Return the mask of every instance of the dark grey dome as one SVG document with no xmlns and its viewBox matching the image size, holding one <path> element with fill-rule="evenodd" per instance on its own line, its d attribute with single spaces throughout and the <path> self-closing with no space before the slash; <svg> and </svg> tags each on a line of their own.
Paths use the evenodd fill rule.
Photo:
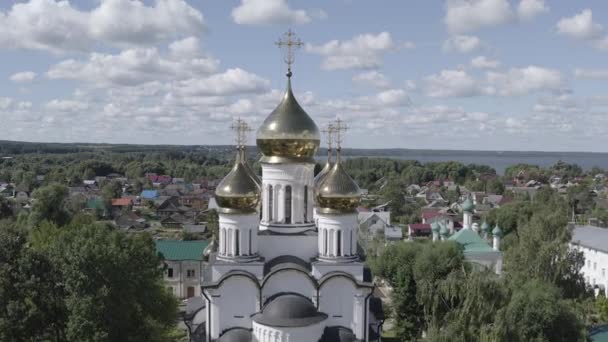
<svg viewBox="0 0 608 342">
<path fill-rule="evenodd" d="M 323 313 L 319 313 L 313 304 L 308 298 L 295 294 L 285 294 L 277 297 L 266 305 L 261 312 L 253 316 L 253 320 L 260 324 L 276 327 L 299 327 L 308 326 L 322 321 L 326 319 L 327 315 Z"/>
<path fill-rule="evenodd" d="M 251 331 L 244 328 L 232 328 L 223 333 L 217 341 L 218 342 L 252 342 Z"/>
<path fill-rule="evenodd" d="M 326 327 L 323 335 L 320 342 L 355 342 L 357 341 L 356 337 L 350 329 L 344 327 L 338 326 L 331 327 Z"/>
</svg>

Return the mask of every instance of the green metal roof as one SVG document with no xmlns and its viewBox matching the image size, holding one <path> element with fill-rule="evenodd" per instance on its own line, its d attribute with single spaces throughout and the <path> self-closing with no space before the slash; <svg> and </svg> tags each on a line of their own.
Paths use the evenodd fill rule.
<svg viewBox="0 0 608 342">
<path fill-rule="evenodd" d="M 102 198 L 95 198 L 87 201 L 87 208 L 90 209 L 94 209 L 105 210 L 105 204 Z"/>
<path fill-rule="evenodd" d="M 184 241 L 174 240 L 156 240 L 156 251 L 166 260 L 180 261 L 183 260 L 203 260 L 203 252 L 209 243 L 207 240 Z"/>
<path fill-rule="evenodd" d="M 495 252 L 484 239 L 483 239 L 474 231 L 470 229 L 461 229 L 460 231 L 451 236 L 448 240 L 452 240 L 456 242 L 464 247 L 464 253 L 494 252 Z"/>
</svg>

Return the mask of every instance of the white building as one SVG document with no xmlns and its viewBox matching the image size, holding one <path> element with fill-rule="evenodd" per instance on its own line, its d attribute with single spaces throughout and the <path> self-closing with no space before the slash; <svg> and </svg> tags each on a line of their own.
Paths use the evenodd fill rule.
<svg viewBox="0 0 608 342">
<path fill-rule="evenodd" d="M 203 253 L 208 243 L 202 240 L 194 241 L 162 240 L 156 240 L 156 249 L 163 259 L 164 265 L 164 280 L 166 284 L 177 298 L 183 299 L 201 295 L 202 276 L 203 264 Z"/>
<path fill-rule="evenodd" d="M 573 234 L 571 246 L 584 253 L 585 263 L 581 270 L 587 284 L 595 289 L 597 294 L 601 292 L 608 297 L 608 229 L 591 226 L 574 226 Z"/>
<path fill-rule="evenodd" d="M 241 147 L 233 169 L 216 188 L 216 199 L 219 206 L 219 241 L 217 251 L 210 255 L 207 275 L 202 287 L 206 313 L 206 341 L 307 342 L 378 341 L 382 322 L 374 318 L 380 316 L 371 313 L 370 304 L 373 288 L 371 273 L 357 254 L 357 208 L 361 196 L 359 188 L 343 169 L 339 158 L 339 145 L 335 162 L 316 181 L 313 173 L 315 163 L 314 158 L 320 142 L 319 131 L 315 123 L 299 105 L 292 92 L 289 71 L 287 90 L 280 104 L 266 119 L 257 132 L 257 144 L 262 153 L 262 181 L 250 171 Z"/>
</svg>

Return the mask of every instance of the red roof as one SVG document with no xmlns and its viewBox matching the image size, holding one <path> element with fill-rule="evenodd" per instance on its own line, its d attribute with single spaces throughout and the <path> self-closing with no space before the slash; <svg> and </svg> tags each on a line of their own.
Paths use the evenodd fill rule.
<svg viewBox="0 0 608 342">
<path fill-rule="evenodd" d="M 112 200 L 111 202 L 112 206 L 129 206 L 133 204 L 133 203 L 132 199 L 128 198 L 117 198 Z"/>
<path fill-rule="evenodd" d="M 428 211 L 422 213 L 422 218 L 424 219 L 428 219 L 433 218 L 439 216 L 445 216 L 447 215 L 439 211 Z"/>
<path fill-rule="evenodd" d="M 431 229 L 431 225 L 429 224 L 417 223 L 413 223 L 415 224 L 409 224 L 409 229 L 410 229 L 415 232 L 421 232 L 430 231 Z"/>
</svg>

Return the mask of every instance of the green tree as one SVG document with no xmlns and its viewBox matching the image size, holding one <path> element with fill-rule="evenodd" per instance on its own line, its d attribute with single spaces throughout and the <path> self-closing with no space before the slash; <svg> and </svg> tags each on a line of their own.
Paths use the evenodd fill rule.
<svg viewBox="0 0 608 342">
<path fill-rule="evenodd" d="M 66 324 L 66 336 L 69 341 L 165 341 L 165 335 L 170 332 L 177 314 L 177 304 L 175 299 L 163 285 L 161 262 L 156 253 L 155 246 L 151 238 L 145 235 L 130 235 L 101 224 L 90 224 L 79 227 L 70 227 L 57 238 L 50 251 L 54 261 L 60 271 L 65 293 L 65 302 L 68 314 Z"/>
<path fill-rule="evenodd" d="M 505 273 L 516 283 L 520 284 L 531 278 L 538 279 L 556 286 L 563 291 L 564 298 L 580 298 L 587 294 L 585 287 L 584 280 L 580 271 L 585 261 L 582 253 L 570 248 L 569 243 L 571 239 L 571 231 L 568 227 L 566 215 L 562 212 L 556 211 L 550 207 L 540 208 L 534 214 L 528 223 L 519 229 L 518 243 L 506 251 L 504 257 L 504 265 Z"/>
<path fill-rule="evenodd" d="M 603 323 L 608 323 L 608 298 L 601 294 L 596 298 L 595 303 L 595 307 L 599 321 Z"/>
<path fill-rule="evenodd" d="M 557 342 L 586 341 L 585 327 L 578 311 L 571 301 L 563 300 L 559 289 L 551 284 L 537 280 L 532 280 L 516 288 L 507 306 L 500 310 L 497 315 L 495 333 L 496 340 L 501 341 L 525 342 L 532 341 L 552 341 Z"/>
<path fill-rule="evenodd" d="M 63 333 L 65 313 L 65 308 L 61 299 L 62 292 L 60 287 L 60 283 L 53 265 L 47 257 L 28 246 L 27 232 L 14 223 L 0 222 L 0 341 L 63 341 L 65 337 Z"/>
<path fill-rule="evenodd" d="M 69 192 L 66 186 L 54 183 L 50 185 L 39 188 L 33 192 L 33 196 L 34 200 L 30 216 L 30 221 L 34 226 L 45 220 L 61 225 L 62 225 L 68 222 L 70 218 L 68 213 L 64 205 Z"/>
</svg>

